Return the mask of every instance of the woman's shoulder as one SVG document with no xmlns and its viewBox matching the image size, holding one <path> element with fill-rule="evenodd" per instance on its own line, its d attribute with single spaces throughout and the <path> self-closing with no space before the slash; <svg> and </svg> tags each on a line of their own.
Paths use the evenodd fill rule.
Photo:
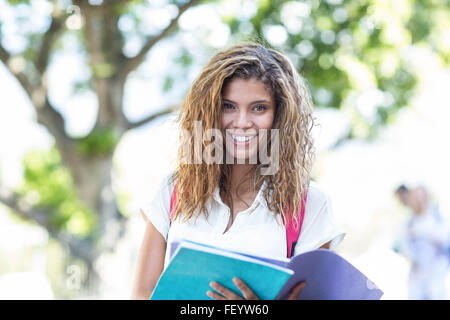
<svg viewBox="0 0 450 320">
<path fill-rule="evenodd" d="M 307 203 L 312 203 L 315 205 L 320 207 L 330 201 L 329 195 L 325 189 L 318 183 L 314 181 L 311 180 L 309 184 L 307 196 Z"/>
<path fill-rule="evenodd" d="M 305 217 L 305 224 L 322 222 L 327 223 L 331 221 L 334 222 L 334 217 L 331 198 L 325 188 L 317 182 L 311 181 L 309 185 L 308 193 L 307 198 L 305 210 L 306 210 Z"/>
<path fill-rule="evenodd" d="M 160 181 L 159 187 L 162 189 L 173 190 L 174 187 L 176 183 L 175 171 L 170 171 L 166 173 L 165 173 Z"/>
<path fill-rule="evenodd" d="M 174 186 L 173 175 L 173 171 L 165 174 L 156 181 L 155 180 L 156 188 L 149 202 L 142 206 L 141 211 L 145 216 L 161 234 L 166 239 L 170 225 L 170 201 Z"/>
<path fill-rule="evenodd" d="M 167 186 L 173 188 L 176 183 L 176 178 L 175 173 L 177 172 L 173 171 L 170 171 L 164 175 L 163 179 L 163 183 Z"/>
<path fill-rule="evenodd" d="M 327 243 L 330 243 L 330 249 L 334 250 L 339 243 L 341 242 L 345 235 L 336 219 L 335 219 L 330 196 L 323 186 L 313 181 L 311 181 L 309 186 L 302 231 L 294 253 L 297 254 L 310 250 L 316 249 Z"/>
<path fill-rule="evenodd" d="M 174 178 L 174 171 L 169 171 L 171 172 L 166 173 L 156 182 L 155 195 L 159 197 L 161 201 L 169 201 L 172 195 L 176 181 Z"/>
</svg>

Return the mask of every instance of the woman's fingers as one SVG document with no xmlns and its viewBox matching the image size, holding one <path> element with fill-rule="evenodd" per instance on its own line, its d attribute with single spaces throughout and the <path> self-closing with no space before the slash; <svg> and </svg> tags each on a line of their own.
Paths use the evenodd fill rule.
<svg viewBox="0 0 450 320">
<path fill-rule="evenodd" d="M 233 278 L 233 281 L 236 286 L 240 289 L 243 295 L 246 300 L 259 300 L 257 296 L 255 294 L 241 279 L 237 278 Z"/>
<path fill-rule="evenodd" d="M 226 298 L 212 291 L 207 291 L 207 296 L 208 296 L 213 299 L 216 300 L 226 300 Z"/>
<path fill-rule="evenodd" d="M 288 300 L 297 300 L 298 298 L 298 296 L 303 288 L 305 287 L 306 283 L 307 282 L 300 282 L 296 285 L 295 285 L 291 291 L 290 296 L 289 294 Z"/>
<path fill-rule="evenodd" d="M 242 297 L 230 290 L 216 282 L 211 282 L 210 286 L 218 292 L 218 293 L 211 291 L 207 291 L 207 295 L 211 298 L 218 300 L 242 300 Z M 240 289 L 243 295 L 246 300 L 260 300 L 251 289 L 240 279 L 235 277 L 233 280 L 234 284 Z M 297 300 L 299 295 L 302 289 L 306 286 L 306 282 L 298 282 L 292 289 L 288 297 L 288 300 Z"/>
<path fill-rule="evenodd" d="M 232 291 L 228 289 L 216 282 L 212 282 L 211 281 L 210 286 L 223 296 L 220 298 L 217 297 L 221 297 L 215 293 L 211 291 L 207 291 L 207 295 L 217 300 L 242 300 L 242 297 Z"/>
<path fill-rule="evenodd" d="M 230 290 L 216 282 L 210 282 L 210 286 L 220 294 L 218 294 L 212 291 L 208 291 L 207 294 L 210 297 L 216 300 L 242 300 L 242 297 Z M 243 297 L 247 300 L 257 300 L 259 299 L 255 294 L 241 279 L 237 278 L 233 278 L 233 282 L 239 289 L 242 293 Z"/>
</svg>

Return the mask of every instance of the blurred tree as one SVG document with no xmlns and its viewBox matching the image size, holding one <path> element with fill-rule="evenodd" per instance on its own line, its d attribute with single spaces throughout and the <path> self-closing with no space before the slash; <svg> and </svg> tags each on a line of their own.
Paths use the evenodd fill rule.
<svg viewBox="0 0 450 320">
<path fill-rule="evenodd" d="M 241 6 L 241 14 L 223 16 L 232 29 L 232 34 L 244 31 L 251 39 L 255 33 L 257 37 L 264 37 L 270 44 L 288 54 L 296 67 L 310 85 L 315 105 L 319 107 L 336 108 L 348 113 L 351 119 L 351 125 L 347 134 L 341 141 L 351 138 L 370 139 L 376 137 L 379 129 L 394 120 L 398 110 L 409 105 L 419 78 L 408 53 L 412 47 L 422 47 L 433 52 L 444 66 L 450 62 L 450 0 L 398 0 L 394 1 L 382 0 L 316 0 L 294 1 L 275 0 L 271 1 L 260 0 L 255 10 L 242 10 L 245 6 Z M 243 12 L 247 11 L 253 12 L 249 18 Z M 253 3 L 253 1 L 242 1 L 242 3 Z"/>
<path fill-rule="evenodd" d="M 136 56 L 128 57 L 123 53 L 124 37 L 118 22 L 121 16 L 128 15 L 137 20 L 135 13 L 141 6 L 151 6 L 144 1 L 91 1 L 76 1 L 41 1 L 40 5 L 45 4 L 52 6 L 47 29 L 41 33 L 32 29 L 26 16 L 18 16 L 16 23 L 21 27 L 18 33 L 28 42 L 24 51 L 11 53 L 5 48 L 2 29 L 6 27 L 0 20 L 0 59 L 21 85 L 36 111 L 38 123 L 46 127 L 55 140 L 55 149 L 48 152 L 31 153 L 24 160 L 24 187 L 14 192 L 2 189 L 0 193 L 0 201 L 25 218 L 34 220 L 49 231 L 50 235 L 69 248 L 71 253 L 85 262 L 88 267 L 91 288 L 94 293 L 99 281 L 94 265 L 96 259 L 103 251 L 113 249 L 123 233 L 126 219 L 119 209 L 112 191 L 111 182 L 112 156 L 118 141 L 127 131 L 148 123 L 160 116 L 174 110 L 172 106 L 134 123 L 125 117 L 123 109 L 124 86 L 128 76 L 142 63 L 152 48 L 160 41 L 176 31 L 179 18 L 187 10 L 200 2 L 199 0 L 181 1 L 171 1 L 167 4 L 175 13 L 167 25 L 154 34 L 142 36 L 147 39 Z M 65 128 L 65 119 L 49 99 L 48 72 L 51 56 L 62 47 L 58 41 L 65 32 L 75 32 L 88 59 L 91 77 L 84 85 L 95 90 L 98 103 L 98 111 L 94 127 L 86 137 L 78 138 L 68 135 Z M 18 11 L 30 12 L 37 1 L 12 1 L 8 4 Z"/>
<path fill-rule="evenodd" d="M 26 43 L 23 50 L 8 49 L 3 30 L 12 27 L 0 19 L 0 60 L 15 77 L 34 106 L 38 122 L 46 127 L 55 140 L 55 149 L 30 154 L 24 159 L 25 185 L 17 191 L 0 190 L 0 201 L 25 218 L 34 220 L 49 231 L 50 235 L 68 247 L 72 254 L 86 262 L 94 284 L 96 277 L 94 262 L 100 253 L 113 248 L 123 234 L 125 218 L 119 209 L 111 188 L 112 157 L 116 146 L 124 134 L 176 109 L 172 106 L 136 122 L 131 121 L 125 116 L 123 99 L 125 85 L 130 74 L 137 69 L 161 40 L 171 37 L 178 31 L 178 20 L 190 8 L 196 6 L 211 6 L 220 14 L 224 25 L 233 37 L 233 41 L 246 39 L 262 41 L 285 52 L 292 60 L 295 66 L 310 84 L 315 105 L 339 109 L 351 115 L 352 125 L 345 139 L 356 137 L 370 138 L 376 135 L 378 128 L 392 121 L 400 108 L 408 105 L 418 78 L 404 53 L 412 46 L 425 46 L 438 56 L 442 64 L 448 64 L 450 57 L 449 29 L 450 13 L 450 0 L 360 0 L 356 1 L 324 0 L 287 1 L 283 0 L 232 0 L 210 1 L 190 0 L 131 1 L 117 0 L 43 0 L 37 1 L 7 0 L 18 14 L 15 20 L 17 35 Z M 66 130 L 66 120 L 49 98 L 48 71 L 52 56 L 62 48 L 61 38 L 68 33 L 74 34 L 78 42 L 78 49 L 86 58 L 90 73 L 89 78 L 74 85 L 76 90 L 90 89 L 95 93 L 99 105 L 94 127 L 85 137 L 71 137 Z M 164 26 L 155 26 L 149 31 L 141 27 L 149 18 L 142 16 L 143 9 L 168 12 L 170 17 Z M 27 15 L 37 4 L 50 6 L 44 30 L 34 28 Z M 185 48 L 181 48 L 175 62 L 187 69 L 194 63 L 193 55 Z M 168 72 L 161 89 L 168 92 L 185 77 Z M 134 37 L 140 39 L 141 46 L 137 53 L 130 56 L 125 49 L 128 40 Z M 199 44 L 207 49 L 208 44 L 204 37 L 198 37 Z"/>
</svg>

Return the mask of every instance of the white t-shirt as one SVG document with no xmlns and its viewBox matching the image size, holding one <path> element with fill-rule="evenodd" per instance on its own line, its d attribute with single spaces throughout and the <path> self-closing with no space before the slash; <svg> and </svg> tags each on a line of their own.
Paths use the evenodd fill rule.
<svg viewBox="0 0 450 320">
<path fill-rule="evenodd" d="M 219 187 L 216 188 L 213 199 L 208 202 L 207 206 L 209 214 L 207 219 L 201 214 L 197 219 L 193 218 L 185 223 L 178 219 L 170 223 L 170 201 L 174 185 L 169 183 L 170 174 L 163 179 L 152 200 L 143 210 L 146 216 L 167 241 L 167 249 L 165 259 L 165 267 L 167 267 L 171 244 L 174 240 L 186 239 L 232 250 L 243 251 L 252 254 L 273 257 L 287 257 L 286 229 L 279 214 L 275 215 L 268 208 L 263 193 L 266 183 L 262 185 L 252 205 L 245 210 L 238 213 L 230 229 L 224 233 L 225 229 L 229 222 L 230 208 L 222 202 L 219 192 Z M 330 248 L 332 251 L 342 241 L 345 235 L 334 219 L 330 199 L 315 182 L 311 181 L 309 186 L 304 218 L 299 238 L 294 250 L 294 255 L 318 248 L 331 240 Z"/>
</svg>

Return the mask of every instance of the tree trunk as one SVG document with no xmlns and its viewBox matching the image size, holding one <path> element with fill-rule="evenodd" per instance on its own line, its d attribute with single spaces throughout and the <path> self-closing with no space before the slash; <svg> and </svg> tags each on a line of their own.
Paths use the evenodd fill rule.
<svg viewBox="0 0 450 320">
<path fill-rule="evenodd" d="M 127 120 L 123 111 L 124 86 L 128 75 L 140 65 L 154 45 L 167 36 L 176 27 L 180 16 L 187 10 L 201 1 L 197 0 L 184 1 L 178 6 L 178 13 L 159 34 L 147 36 L 144 45 L 136 56 L 131 58 L 125 57 L 122 51 L 124 39 L 118 25 L 121 13 L 126 11 L 129 1 L 104 1 L 93 6 L 88 0 L 73 1 L 85 23 L 83 30 L 85 47 L 89 57 L 93 81 L 98 103 L 98 113 L 94 128 L 87 138 L 77 139 L 68 136 L 65 130 L 65 120 L 49 100 L 46 73 L 53 43 L 65 29 L 66 20 L 73 12 L 62 11 L 57 2 L 53 2 L 52 22 L 48 30 L 43 34 L 40 48 L 37 53 L 37 59 L 28 61 L 35 67 L 18 72 L 10 67 L 11 54 L 0 44 L 0 60 L 18 81 L 30 99 L 37 113 L 37 121 L 48 129 L 49 133 L 54 137 L 56 146 L 60 152 L 63 164 L 70 172 L 80 200 L 98 215 L 97 225 L 92 235 L 85 239 L 79 239 L 62 230 L 55 229 L 49 219 L 51 215 L 49 211 L 38 208 L 22 207 L 20 198 L 15 194 L 3 190 L 0 184 L 0 201 L 25 218 L 35 221 L 49 232 L 51 236 L 67 247 L 74 256 L 84 261 L 89 274 L 87 287 L 90 295 L 97 295 L 100 281 L 99 271 L 95 269 L 95 263 L 101 253 L 113 249 L 124 234 L 126 220 L 117 207 L 112 187 L 112 178 L 113 154 L 116 144 L 127 131 L 138 127 L 174 110 L 173 106 L 139 121 L 133 123 Z M 102 141 L 101 148 L 94 147 L 86 151 L 80 148 L 89 139 L 105 132 L 113 136 L 106 145 Z"/>
</svg>

